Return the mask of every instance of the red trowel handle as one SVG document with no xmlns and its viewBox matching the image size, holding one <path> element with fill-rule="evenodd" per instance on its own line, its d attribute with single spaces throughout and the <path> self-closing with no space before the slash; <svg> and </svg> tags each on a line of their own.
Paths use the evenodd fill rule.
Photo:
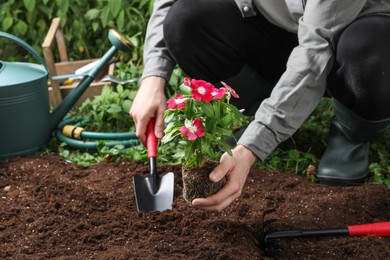
<svg viewBox="0 0 390 260">
<path fill-rule="evenodd" d="M 380 222 L 368 224 L 364 224 L 348 226 L 349 234 L 352 236 L 370 235 L 385 236 L 390 236 L 390 221 L 388 222 Z"/>
<path fill-rule="evenodd" d="M 154 133 L 155 122 L 155 118 L 151 118 L 147 126 L 146 133 L 146 146 L 148 154 L 148 158 L 157 158 L 157 139 Z"/>
</svg>

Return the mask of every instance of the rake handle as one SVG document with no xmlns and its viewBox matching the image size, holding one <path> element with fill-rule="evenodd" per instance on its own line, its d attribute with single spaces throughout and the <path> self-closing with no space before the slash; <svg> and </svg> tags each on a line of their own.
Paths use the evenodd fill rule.
<svg viewBox="0 0 390 260">
<path fill-rule="evenodd" d="M 386 222 L 381 222 L 366 224 L 348 226 L 349 234 L 349 235 L 353 236 L 368 235 L 368 234 L 380 236 L 390 236 L 390 221 Z"/>
<path fill-rule="evenodd" d="M 146 146 L 148 154 L 148 158 L 150 159 L 153 158 L 157 158 L 157 138 L 154 133 L 155 123 L 155 118 L 151 118 L 147 126 L 146 133 Z"/>
<path fill-rule="evenodd" d="M 265 240 L 267 241 L 271 239 L 289 238 L 293 238 L 314 237 L 330 236 L 337 235 L 348 235 L 348 229 L 341 228 L 343 229 L 313 229 L 299 230 L 279 231 L 273 232 L 266 235 Z"/>
<path fill-rule="evenodd" d="M 368 224 L 353 225 L 346 228 L 330 229 L 311 229 L 301 230 L 281 231 L 273 232 L 266 235 L 266 240 L 272 239 L 302 237 L 318 237 L 322 236 L 343 235 L 357 236 L 368 235 L 386 236 L 390 236 L 390 221 L 388 222 L 380 222 Z"/>
</svg>

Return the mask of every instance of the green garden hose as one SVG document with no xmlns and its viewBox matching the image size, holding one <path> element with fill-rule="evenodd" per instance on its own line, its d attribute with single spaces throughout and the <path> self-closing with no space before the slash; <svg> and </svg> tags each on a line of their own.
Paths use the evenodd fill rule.
<svg viewBox="0 0 390 260">
<path fill-rule="evenodd" d="M 84 119 L 80 117 L 73 117 L 71 118 L 65 118 L 58 126 L 55 132 L 55 135 L 58 140 L 65 143 L 71 147 L 80 149 L 97 150 L 99 142 L 103 140 L 105 145 L 106 146 L 111 148 L 117 145 L 122 145 L 126 148 L 135 146 L 140 144 L 140 142 L 136 136 L 134 132 L 115 133 L 99 132 L 93 132 L 87 131 L 80 126 L 88 123 L 92 121 L 92 118 Z M 88 140 L 97 140 L 95 141 L 86 141 Z"/>
</svg>

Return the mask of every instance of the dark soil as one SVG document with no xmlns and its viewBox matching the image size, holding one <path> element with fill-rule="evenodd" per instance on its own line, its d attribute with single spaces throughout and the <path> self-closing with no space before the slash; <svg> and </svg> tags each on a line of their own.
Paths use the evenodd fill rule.
<svg viewBox="0 0 390 260">
<path fill-rule="evenodd" d="M 266 219 L 276 219 L 265 228 L 270 231 L 300 229 L 337 228 L 349 225 L 385 221 L 390 221 L 390 189 L 381 185 L 366 185 L 354 187 L 328 187 L 313 183 L 307 177 L 284 173 L 272 173 L 252 170 L 241 198 L 222 213 L 209 213 L 192 208 L 181 196 L 182 186 L 179 166 L 158 166 L 160 173 L 171 171 L 175 173 L 175 197 L 172 211 L 141 213 L 137 212 L 133 188 L 132 175 L 137 174 L 149 175 L 149 165 L 130 162 L 96 164 L 87 169 L 66 162 L 56 155 L 34 155 L 26 157 L 9 159 L 0 163 L 0 259 L 7 259 L 390 259 L 390 238 L 370 235 L 357 237 L 339 236 L 274 240 L 267 244 L 268 256 L 263 253 L 264 241 L 262 214 L 267 209 L 276 209 Z"/>
<path fill-rule="evenodd" d="M 190 203 L 196 198 L 204 198 L 214 194 L 222 188 L 226 182 L 226 177 L 222 178 L 219 182 L 214 183 L 209 179 L 209 175 L 212 170 L 218 165 L 218 161 L 212 161 L 210 160 L 205 162 L 203 166 L 199 167 L 186 168 L 182 167 L 181 175 L 182 179 L 182 193 L 184 200 Z"/>
</svg>

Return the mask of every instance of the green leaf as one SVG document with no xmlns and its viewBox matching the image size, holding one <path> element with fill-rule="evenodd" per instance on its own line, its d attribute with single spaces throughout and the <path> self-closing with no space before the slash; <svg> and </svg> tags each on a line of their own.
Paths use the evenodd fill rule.
<svg viewBox="0 0 390 260">
<path fill-rule="evenodd" d="M 221 124 L 225 126 L 225 125 L 227 126 L 231 125 L 232 119 L 230 115 L 227 115 L 220 120 Z"/>
<path fill-rule="evenodd" d="M 225 142 L 221 140 L 216 140 L 218 144 L 219 145 L 221 146 L 223 150 L 229 154 L 231 156 L 233 155 L 231 149 L 231 147 Z"/>
<path fill-rule="evenodd" d="M 122 4 L 122 0 L 109 0 L 109 6 L 111 14 L 115 17 L 116 17 L 121 9 Z"/>
<path fill-rule="evenodd" d="M 219 119 L 219 118 L 223 117 L 221 115 L 221 107 L 220 103 L 222 102 L 215 102 L 213 105 L 213 109 L 215 114 L 215 118 Z"/>
<path fill-rule="evenodd" d="M 184 85 L 185 84 L 181 84 L 179 87 L 179 89 L 183 91 L 184 94 L 190 95 L 192 90 L 192 88 Z"/>
<path fill-rule="evenodd" d="M 184 114 L 188 116 L 190 118 L 192 118 L 194 114 L 194 105 L 195 101 L 193 99 L 189 99 L 187 102 L 187 103 L 184 109 Z"/>
<path fill-rule="evenodd" d="M 231 136 L 232 134 L 232 130 L 219 127 L 216 127 L 216 133 L 220 136 Z"/>
<path fill-rule="evenodd" d="M 215 118 L 209 117 L 211 118 L 207 118 L 205 122 L 205 129 L 206 133 L 214 133 L 218 122 L 218 120 L 219 119 Z"/>
<path fill-rule="evenodd" d="M 93 22 L 92 25 L 93 31 L 95 32 L 99 29 L 99 25 L 100 26 L 98 22 Z"/>
<path fill-rule="evenodd" d="M 118 86 L 117 84 L 117 89 L 116 87 L 117 92 L 119 95 L 123 95 L 124 90 L 123 86 L 119 84 Z"/>
<path fill-rule="evenodd" d="M 137 90 L 133 90 L 129 92 L 128 97 L 129 98 L 133 100 L 134 100 L 137 93 Z"/>
<path fill-rule="evenodd" d="M 121 10 L 118 15 L 116 20 L 117 26 L 116 30 L 122 31 L 124 27 L 125 21 L 125 14 L 124 10 Z"/>
<path fill-rule="evenodd" d="M 102 97 L 109 96 L 111 94 L 111 90 L 109 86 L 105 85 L 102 90 L 101 95 Z"/>
<path fill-rule="evenodd" d="M 169 122 L 165 128 L 164 131 L 164 133 L 169 133 L 174 129 L 175 125 L 175 123 L 173 122 Z"/>
<path fill-rule="evenodd" d="M 100 13 L 101 12 L 97 9 L 91 9 L 87 11 L 85 15 L 85 17 L 89 20 L 93 20 L 99 17 Z"/>
<path fill-rule="evenodd" d="M 68 11 L 69 7 L 69 0 L 57 0 L 58 7 L 65 15 Z"/>
<path fill-rule="evenodd" d="M 5 18 L 2 23 L 3 30 L 6 31 L 13 25 L 13 18 L 10 16 L 9 16 Z"/>
<path fill-rule="evenodd" d="M 293 150 L 289 150 L 288 153 L 288 158 L 295 160 L 298 160 L 300 157 L 300 152 L 298 150 L 294 149 Z"/>
<path fill-rule="evenodd" d="M 167 123 L 171 122 L 172 120 L 175 116 L 175 115 L 174 111 L 170 110 L 166 110 L 164 114 L 164 122 Z"/>
<path fill-rule="evenodd" d="M 236 118 L 244 118 L 243 114 L 240 112 L 238 108 L 231 104 L 226 104 L 224 103 L 226 106 L 229 112 L 230 113 Z"/>
<path fill-rule="evenodd" d="M 213 105 L 211 103 L 201 102 L 200 101 L 200 105 L 202 110 L 206 115 L 207 117 L 214 118 L 215 115 L 214 114 Z"/>
<path fill-rule="evenodd" d="M 172 156 L 172 157 L 177 158 L 181 158 L 185 156 L 184 150 L 179 150 L 179 151 Z"/>
<path fill-rule="evenodd" d="M 181 134 L 180 133 L 179 131 L 172 131 L 170 132 L 165 134 L 161 141 L 164 144 L 168 143 L 174 139 Z"/>
<path fill-rule="evenodd" d="M 188 144 L 185 148 L 185 152 L 186 160 L 188 161 L 189 158 L 194 155 L 195 150 L 197 149 L 198 144 L 199 143 L 195 141 L 197 140 L 193 141 L 189 141 L 189 146 Z"/>
<path fill-rule="evenodd" d="M 129 111 L 131 107 L 133 102 L 130 100 L 124 100 L 122 103 L 122 109 L 125 111 Z"/>
<path fill-rule="evenodd" d="M 34 0 L 23 0 L 24 6 L 26 7 L 28 11 L 32 12 L 34 10 L 36 3 L 36 1 Z"/>
<path fill-rule="evenodd" d="M 28 29 L 28 25 L 24 22 L 23 21 L 19 21 L 15 26 L 15 28 L 21 35 L 25 35 L 26 34 Z"/>
<path fill-rule="evenodd" d="M 106 28 L 109 21 L 109 19 L 110 9 L 106 7 L 106 8 L 103 9 L 101 15 L 101 21 L 104 29 L 105 28 Z"/>
</svg>

